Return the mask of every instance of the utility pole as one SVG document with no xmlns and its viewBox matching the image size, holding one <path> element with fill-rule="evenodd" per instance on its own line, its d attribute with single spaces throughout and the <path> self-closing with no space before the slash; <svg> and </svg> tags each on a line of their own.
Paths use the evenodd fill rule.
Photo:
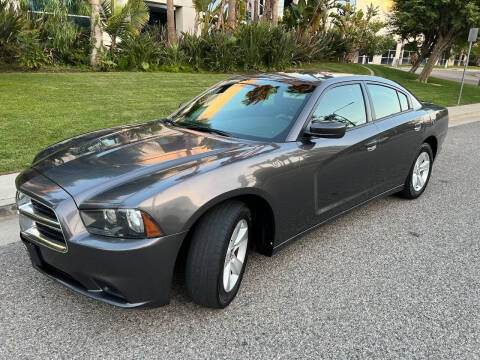
<svg viewBox="0 0 480 360">
<path fill-rule="evenodd" d="M 460 105 L 463 90 L 466 71 L 467 71 L 469 61 L 473 42 L 475 42 L 477 39 L 479 31 L 479 28 L 471 28 L 469 34 L 468 40 L 469 44 L 469 48 L 466 62 L 464 68 L 459 96 L 458 99 L 457 105 Z"/>
</svg>

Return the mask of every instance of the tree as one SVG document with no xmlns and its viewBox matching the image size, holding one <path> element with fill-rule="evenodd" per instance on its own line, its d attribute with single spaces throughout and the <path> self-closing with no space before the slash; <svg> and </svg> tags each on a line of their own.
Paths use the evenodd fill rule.
<svg viewBox="0 0 480 360">
<path fill-rule="evenodd" d="M 98 67 L 98 54 L 101 50 L 102 40 L 102 32 L 100 24 L 100 0 L 91 0 L 91 7 L 92 7 L 90 19 L 91 31 L 91 37 L 93 44 L 91 51 L 90 58 L 90 63 L 92 67 Z"/>
<path fill-rule="evenodd" d="M 259 0 L 254 0 L 253 3 L 253 14 L 252 18 L 254 22 L 258 22 L 259 18 Z"/>
<path fill-rule="evenodd" d="M 193 0 L 193 4 L 195 9 L 198 16 L 198 21 L 204 23 L 201 30 L 203 35 L 209 31 L 210 27 L 214 21 L 214 12 L 212 9 L 215 3 L 210 0 Z M 198 25 L 196 21 L 195 28 L 195 34 L 197 33 Z M 204 16 L 199 16 L 202 14 Z"/>
<path fill-rule="evenodd" d="M 261 18 L 265 21 L 270 22 L 271 18 L 271 0 L 264 0 L 263 13 L 263 17 Z"/>
<path fill-rule="evenodd" d="M 436 34 L 426 34 L 422 36 L 416 41 L 415 41 L 417 49 L 416 52 L 416 58 L 412 65 L 411 69 L 408 71 L 411 73 L 415 73 L 424 60 L 428 58 L 431 54 L 436 43 Z"/>
<path fill-rule="evenodd" d="M 430 56 L 436 43 L 437 34 L 434 28 L 435 24 L 428 21 L 428 18 L 425 13 L 427 7 L 423 6 L 415 8 L 410 0 L 396 0 L 393 5 L 390 21 L 390 27 L 392 33 L 399 36 L 403 41 L 407 41 L 406 48 L 411 47 L 415 52 L 414 60 L 410 72 L 414 74 L 422 62 Z"/>
<path fill-rule="evenodd" d="M 174 9 L 173 0 L 167 0 L 167 30 L 168 42 L 170 46 L 174 44 L 176 40 L 175 17 Z"/>
<path fill-rule="evenodd" d="M 480 24 L 480 0 L 431 0 L 427 2 L 418 0 L 394 0 L 393 15 L 401 24 L 405 22 L 409 31 L 413 34 L 424 37 L 428 42 L 423 50 L 427 53 L 430 52 L 427 63 L 424 67 L 420 75 L 418 80 L 423 83 L 427 82 L 433 68 L 444 52 L 449 48 L 460 38 L 467 35 L 469 28 Z"/>
<path fill-rule="evenodd" d="M 122 6 L 115 3 L 115 0 L 103 0 L 100 9 L 100 20 L 103 30 L 110 36 L 111 40 L 110 49 L 113 53 L 116 49 L 116 44 L 119 39 L 129 34 L 137 35 L 141 31 L 148 21 L 149 17 L 148 9 L 143 0 L 128 0 L 126 4 Z"/>
<path fill-rule="evenodd" d="M 278 24 L 278 1 L 280 0 L 272 0 L 272 22 L 273 26 L 277 26 Z"/>
<path fill-rule="evenodd" d="M 221 0 L 218 17 L 216 28 L 218 29 L 222 29 L 224 25 L 224 7 L 225 9 L 226 0 Z"/>
<path fill-rule="evenodd" d="M 359 54 L 367 49 L 373 47 L 368 43 L 371 41 L 377 41 L 377 33 L 385 24 L 375 19 L 378 14 L 378 7 L 374 7 L 371 3 L 367 8 L 365 13 L 362 9 L 357 11 L 348 1 L 344 4 L 338 5 L 339 11 L 332 14 L 334 26 L 342 33 L 347 49 L 345 56 L 345 61 L 352 62 L 358 58 Z"/>
<path fill-rule="evenodd" d="M 229 0 L 228 5 L 228 17 L 227 22 L 228 28 L 232 29 L 235 28 L 236 24 L 236 9 L 237 3 L 236 5 L 236 0 Z"/>
<path fill-rule="evenodd" d="M 337 7 L 337 0 L 299 0 L 297 4 L 291 2 L 290 6 L 285 9 L 282 22 L 289 28 L 295 28 L 303 32 L 307 32 L 316 33 L 325 30 L 330 9 Z"/>
</svg>

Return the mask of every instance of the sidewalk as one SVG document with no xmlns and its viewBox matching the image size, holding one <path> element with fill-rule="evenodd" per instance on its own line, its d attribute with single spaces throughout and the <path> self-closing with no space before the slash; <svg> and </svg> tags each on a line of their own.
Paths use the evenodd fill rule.
<svg viewBox="0 0 480 360">
<path fill-rule="evenodd" d="M 0 218 L 14 214 L 16 210 L 15 205 L 15 195 L 16 191 L 15 186 L 15 179 L 18 173 L 12 173 L 14 174 L 0 175 Z M 480 121 L 480 103 L 478 104 L 465 105 L 463 106 L 449 107 L 449 126 L 452 127 L 477 121 Z"/>
<path fill-rule="evenodd" d="M 14 208 L 15 200 L 15 192 L 16 194 L 15 185 L 15 179 L 18 173 L 11 173 L 13 174 L 1 175 L 0 178 L 0 217 L 5 216 L 12 215 L 15 211 L 15 206 Z"/>
</svg>

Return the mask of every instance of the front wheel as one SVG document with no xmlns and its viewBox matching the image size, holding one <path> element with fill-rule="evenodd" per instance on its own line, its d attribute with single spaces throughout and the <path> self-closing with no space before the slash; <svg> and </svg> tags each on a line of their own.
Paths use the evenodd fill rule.
<svg viewBox="0 0 480 360">
<path fill-rule="evenodd" d="M 187 292 L 194 302 L 204 306 L 216 308 L 224 308 L 233 300 L 237 293 L 242 279 L 248 254 L 249 236 L 249 231 L 251 223 L 251 217 L 249 209 L 240 201 L 228 201 L 217 206 L 204 215 L 195 228 L 187 258 L 186 269 L 186 282 Z"/>
<path fill-rule="evenodd" d="M 399 193 L 402 196 L 409 199 L 414 199 L 419 197 L 425 190 L 430 178 L 433 162 L 433 154 L 430 145 L 424 142 L 412 166 L 408 176 L 406 180 L 404 190 Z"/>
</svg>

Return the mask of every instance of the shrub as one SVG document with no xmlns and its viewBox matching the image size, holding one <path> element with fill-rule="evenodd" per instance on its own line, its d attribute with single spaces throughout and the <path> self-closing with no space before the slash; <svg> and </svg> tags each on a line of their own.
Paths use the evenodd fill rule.
<svg viewBox="0 0 480 360">
<path fill-rule="evenodd" d="M 89 40 L 89 33 L 88 29 L 83 29 L 68 18 L 68 9 L 64 1 L 56 0 L 51 0 L 46 3 L 45 12 L 37 21 L 36 25 L 39 30 L 41 39 L 45 47 L 51 50 L 55 62 L 59 64 L 66 64 L 79 65 L 88 63 L 88 55 L 90 47 Z"/>
<path fill-rule="evenodd" d="M 18 37 L 18 41 L 19 53 L 17 56 L 20 65 L 30 70 L 37 70 L 43 66 L 52 63 L 52 59 L 51 54 L 47 54 L 41 43 L 38 30 L 27 30 L 20 33 Z"/>
<path fill-rule="evenodd" d="M 333 34 L 329 33 L 321 33 L 313 34 L 296 30 L 291 30 L 292 36 L 296 45 L 294 59 L 297 62 L 308 62 L 329 59 L 334 55 L 336 49 L 341 48 L 341 43 L 337 44 L 334 40 Z"/>
<path fill-rule="evenodd" d="M 198 37 L 194 35 L 186 33 L 183 33 L 181 46 L 184 52 L 187 62 L 192 65 L 196 69 L 200 69 L 205 63 L 204 54 L 206 53 L 204 48 L 206 44 L 203 37 Z"/>
<path fill-rule="evenodd" d="M 272 44 L 270 42 L 270 32 L 269 34 L 270 26 L 265 22 L 261 22 L 257 23 L 250 23 L 237 27 L 235 31 L 235 35 L 237 39 L 239 60 L 241 60 L 241 65 L 244 70 L 255 69 L 264 69 L 266 64 L 264 59 L 265 53 L 269 51 Z"/>
<path fill-rule="evenodd" d="M 0 0 L 0 59 L 6 62 L 11 62 L 14 60 L 17 53 L 16 42 L 19 34 L 24 25 L 23 13 L 19 10 L 17 10 L 9 0 Z"/>
<path fill-rule="evenodd" d="M 256 23 L 252 22 L 245 24 L 240 24 L 234 31 L 223 32 L 219 30 L 213 30 L 207 34 L 197 35 L 184 34 L 181 43 L 187 62 L 197 69 L 201 68 L 211 71 L 254 70 L 279 70 L 287 68 L 293 64 L 297 48 L 296 40 L 291 33 L 280 27 L 274 27 L 264 22 Z"/>
<path fill-rule="evenodd" d="M 102 71 L 106 72 L 116 70 L 118 66 L 115 55 L 111 50 L 106 50 L 104 51 L 99 53 L 98 55 L 98 59 L 99 69 Z"/>
<path fill-rule="evenodd" d="M 230 71 L 239 67 L 237 63 L 239 54 L 237 53 L 238 49 L 235 36 L 230 33 L 224 33 L 218 30 L 214 30 L 209 34 L 204 34 L 200 40 L 203 51 L 203 66 L 206 70 L 213 71 Z"/>
<path fill-rule="evenodd" d="M 157 66 L 161 58 L 165 52 L 165 48 L 164 45 L 156 41 L 154 37 L 150 32 L 146 31 L 136 36 L 132 34 L 129 35 L 120 42 L 119 47 L 119 55 L 118 64 L 120 70 L 127 70 L 135 67 L 146 71 L 151 69 L 151 67 Z"/>
<path fill-rule="evenodd" d="M 178 42 L 177 42 L 172 45 L 166 48 L 164 53 L 162 56 L 161 63 L 168 66 L 175 68 L 179 68 L 186 63 L 187 58 L 183 50 Z"/>
</svg>

